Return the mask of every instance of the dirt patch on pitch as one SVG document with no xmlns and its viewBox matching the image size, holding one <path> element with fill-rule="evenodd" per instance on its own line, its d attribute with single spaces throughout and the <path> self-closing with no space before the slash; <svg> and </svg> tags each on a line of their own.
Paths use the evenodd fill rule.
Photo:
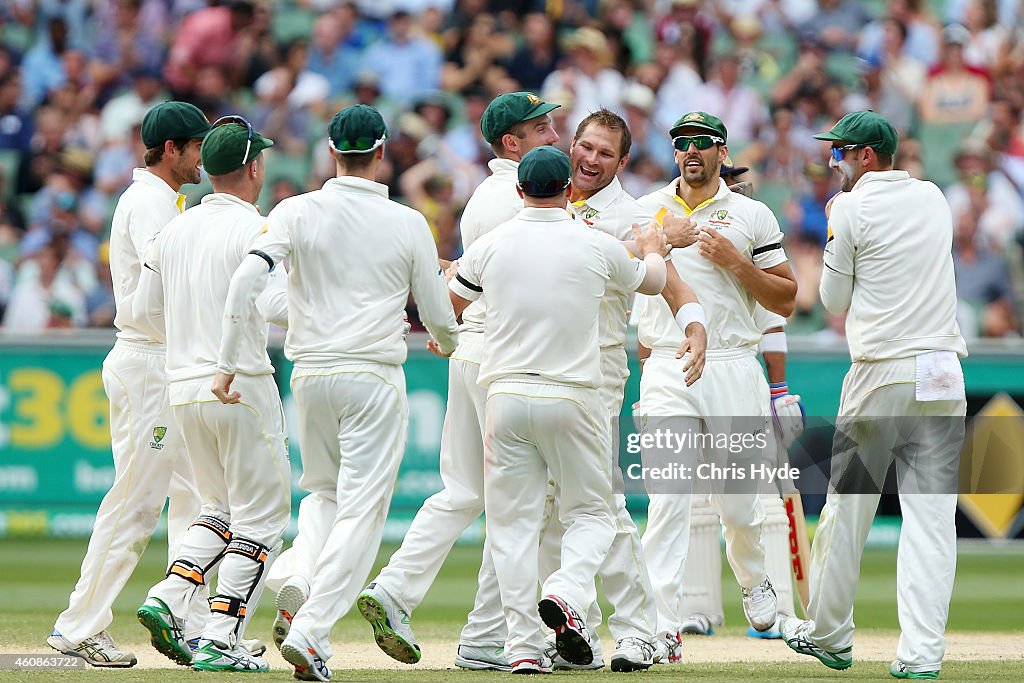
<svg viewBox="0 0 1024 683">
<path fill-rule="evenodd" d="M 792 652 L 780 641 L 765 641 L 743 637 L 718 635 L 711 637 L 690 636 L 684 640 L 684 662 L 702 663 L 729 662 L 801 662 L 809 660 Z M 454 669 L 454 658 L 458 643 L 454 641 L 428 640 L 421 642 L 424 657 L 418 665 L 412 666 L 396 662 L 379 650 L 374 643 L 363 641 L 333 642 L 334 655 L 330 661 L 330 666 L 347 669 Z M 948 635 L 947 660 L 1024 660 L 1024 633 L 961 632 Z M 857 661 L 891 661 L 895 656 L 898 634 L 894 632 L 883 633 L 869 632 L 856 635 L 854 654 Z M 140 668 L 177 668 L 146 643 L 130 643 L 138 658 Z M 54 654 L 52 650 L 4 645 L 0 647 L 1 654 L 34 652 L 38 654 Z M 289 666 L 272 646 L 266 655 L 272 669 L 285 669 Z"/>
</svg>

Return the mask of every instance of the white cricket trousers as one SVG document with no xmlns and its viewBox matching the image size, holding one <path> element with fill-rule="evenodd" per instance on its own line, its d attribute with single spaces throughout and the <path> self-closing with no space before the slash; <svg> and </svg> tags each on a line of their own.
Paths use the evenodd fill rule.
<svg viewBox="0 0 1024 683">
<path fill-rule="evenodd" d="M 245 603 L 242 619 L 255 612 L 263 589 L 266 567 L 280 549 L 281 540 L 290 520 L 290 476 L 283 411 L 277 386 L 272 375 L 254 376 L 237 375 L 231 387 L 241 393 L 241 403 L 233 405 L 224 405 L 209 392 L 214 378 L 210 377 L 176 383 L 171 387 L 172 413 L 183 434 L 202 503 L 201 515 L 217 518 L 230 530 L 231 540 L 261 544 L 269 551 L 264 562 L 225 550 L 228 542 L 212 536 L 208 528 L 191 527 L 180 547 L 179 557 L 192 561 L 201 558 L 204 563 L 219 562 L 216 595 L 239 599 Z M 173 573 L 150 591 L 150 595 L 162 599 L 175 615 L 181 613 L 194 585 Z M 238 619 L 215 612 L 202 637 L 226 643 L 233 642 Z"/>
<path fill-rule="evenodd" d="M 650 642 L 654 638 L 657 624 L 657 611 L 639 532 L 628 510 L 617 462 L 617 444 L 615 438 L 628 372 L 625 348 L 619 347 L 601 349 L 602 382 L 598 393 L 605 412 L 599 415 L 611 424 L 608 458 L 614 485 L 614 514 L 615 536 L 598 574 L 602 588 L 613 610 L 608 619 L 608 626 L 614 641 L 633 636 Z M 560 522 L 556 487 L 550 486 L 548 494 L 548 507 L 545 512 L 545 524 L 542 530 L 540 549 L 540 576 L 543 581 L 558 569 L 562 539 L 565 529 Z M 586 625 L 595 633 L 602 620 L 602 612 L 596 599 L 585 613 Z"/>
<path fill-rule="evenodd" d="M 172 418 L 168 400 L 164 346 L 118 340 L 103 362 L 102 377 L 110 408 L 111 447 L 115 473 L 113 484 L 100 503 L 79 579 L 69 599 L 69 607 L 57 617 L 55 629 L 71 642 L 77 643 L 107 628 L 113 620 L 112 605 L 134 570 L 153 533 L 168 497 L 168 566 L 176 555 L 183 533 L 199 514 L 200 500 L 181 434 Z M 200 633 L 208 617 L 208 591 L 199 591 L 189 608 L 187 636 L 194 637 Z"/>
<path fill-rule="evenodd" d="M 331 656 L 329 635 L 335 623 L 351 608 L 366 580 L 376 558 L 407 438 L 408 407 L 403 367 L 376 363 L 350 363 L 331 366 L 294 366 L 291 382 L 299 417 L 303 470 L 299 485 L 309 492 L 300 505 L 298 534 L 292 546 L 297 566 L 307 568 L 299 575 L 310 578 L 310 597 L 295 616 L 291 627 L 308 636 L 325 659 Z"/>
<path fill-rule="evenodd" d="M 543 584 L 542 594 L 558 596 L 582 614 L 596 598 L 595 577 L 615 536 L 611 475 L 607 454 L 610 447 L 607 421 L 602 419 L 603 409 L 596 389 L 546 383 L 523 374 L 494 381 L 489 388 L 486 407 L 485 458 L 485 495 L 486 525 L 509 635 L 505 651 L 510 663 L 526 659 L 540 660 L 546 647 L 537 606 L 539 536 L 543 519 L 549 472 L 560 489 L 560 518 L 566 530 L 562 540 L 560 566 Z"/>
<path fill-rule="evenodd" d="M 442 431 L 439 461 L 440 474 L 444 488 L 427 499 L 416 515 L 399 548 L 374 581 L 410 614 L 423 600 L 456 540 L 484 512 L 484 414 L 487 389 L 476 383 L 483 352 L 483 334 L 460 334 L 459 346 L 449 361 L 449 377 L 447 407 Z M 507 634 L 489 544 L 485 543 L 475 606 L 460 637 L 460 643 L 480 647 L 503 647 Z"/>
<path fill-rule="evenodd" d="M 749 430 L 751 423 L 756 421 L 765 434 L 770 434 L 769 388 L 753 349 L 709 350 L 703 375 L 693 386 L 687 388 L 682 380 L 684 359 L 677 359 L 673 349 L 656 348 L 643 366 L 638 412 L 642 419 L 663 416 L 660 423 L 673 431 L 725 435 L 738 428 Z M 657 606 L 659 633 L 676 633 L 682 618 L 684 572 L 689 544 L 692 486 L 697 471 L 695 466 L 690 478 L 681 478 L 650 494 L 647 526 L 642 540 Z M 764 513 L 757 491 L 743 493 L 711 493 L 711 505 L 722 520 L 728 561 L 738 582 L 744 587 L 754 587 L 766 578 L 765 553 L 761 538 Z M 731 456 L 727 450 L 709 448 L 702 452 L 687 450 L 678 454 L 678 461 L 694 466 L 699 462 L 725 464 Z M 652 481 L 647 481 L 648 490 L 652 490 Z"/>
<path fill-rule="evenodd" d="M 901 634 L 895 655 L 913 672 L 939 669 L 947 646 L 944 634 L 956 569 L 955 489 L 947 493 L 918 493 L 920 489 L 935 491 L 934 480 L 951 481 L 955 488 L 966 410 L 966 400 L 917 401 L 915 390 L 915 357 L 893 360 L 853 363 L 844 381 L 840 407 L 839 427 L 833 449 L 833 485 L 838 461 L 844 463 L 856 458 L 880 488 L 895 452 L 902 520 L 897 560 L 897 601 Z M 825 650 L 836 651 L 853 646 L 853 609 L 863 548 L 880 500 L 878 493 L 838 493 L 830 488 L 813 541 L 811 554 L 809 616 L 814 623 L 808 635 Z"/>
</svg>

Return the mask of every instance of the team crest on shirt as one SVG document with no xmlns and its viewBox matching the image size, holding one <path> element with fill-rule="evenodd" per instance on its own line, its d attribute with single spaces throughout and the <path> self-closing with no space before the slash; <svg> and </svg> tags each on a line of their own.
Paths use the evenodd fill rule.
<svg viewBox="0 0 1024 683">
<path fill-rule="evenodd" d="M 158 426 L 153 429 L 153 439 L 149 445 L 151 449 L 162 450 L 164 446 L 161 442 L 166 435 L 167 429 L 165 426 Z"/>
<path fill-rule="evenodd" d="M 598 210 L 588 206 L 584 206 L 578 213 L 579 216 L 590 224 L 593 223 L 592 219 L 596 218 L 600 212 Z"/>
<path fill-rule="evenodd" d="M 715 211 L 710 214 L 709 223 L 713 225 L 722 226 L 730 226 L 732 221 L 726 220 L 729 216 L 728 210 L 720 209 Z"/>
</svg>

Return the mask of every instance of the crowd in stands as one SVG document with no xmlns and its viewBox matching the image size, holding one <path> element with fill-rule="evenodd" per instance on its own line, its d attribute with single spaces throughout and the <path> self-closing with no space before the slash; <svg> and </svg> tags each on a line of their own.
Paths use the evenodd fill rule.
<svg viewBox="0 0 1024 683">
<path fill-rule="evenodd" d="M 110 327 L 113 309 L 106 240 L 114 204 L 143 157 L 138 125 L 147 109 L 168 98 L 192 101 L 213 118 L 240 113 L 277 144 L 268 155 L 268 179 L 259 205 L 264 213 L 288 196 L 318 187 L 335 172 L 325 139 L 326 121 L 341 107 L 361 101 L 381 110 L 392 132 L 382 176 L 393 196 L 425 213 L 444 259 L 460 255 L 459 219 L 463 205 L 486 173 L 491 151 L 479 136 L 479 117 L 495 94 L 526 89 L 562 106 L 553 113 L 562 148 L 568 148 L 577 121 L 602 105 L 622 114 L 631 126 L 633 144 L 622 184 L 638 197 L 677 175 L 667 130 L 682 112 L 706 109 L 728 124 L 730 154 L 737 164 L 750 166 L 755 195 L 776 211 L 801 288 L 790 332 L 841 336 L 842 320 L 826 316 L 816 294 L 827 227 L 823 205 L 839 189 L 823 144 L 810 138 L 848 111 L 871 108 L 889 118 L 902 134 L 895 166 L 940 184 L 949 200 L 955 223 L 954 257 L 963 331 L 968 338 L 1019 336 L 1024 312 L 1024 10 L 1018 0 L 251 0 L 3 0 L 0 17 L 0 329 L 31 332 L 58 327 Z M 192 205 L 211 188 L 206 181 L 184 188 Z"/>
</svg>

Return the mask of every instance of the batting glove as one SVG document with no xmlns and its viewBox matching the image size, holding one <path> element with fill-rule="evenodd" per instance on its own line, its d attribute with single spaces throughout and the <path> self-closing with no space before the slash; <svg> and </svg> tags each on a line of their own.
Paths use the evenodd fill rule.
<svg viewBox="0 0 1024 683">
<path fill-rule="evenodd" d="M 804 406 L 799 395 L 792 395 L 788 393 L 788 387 L 786 383 L 770 383 L 771 397 L 771 405 L 775 429 L 784 446 L 788 449 L 804 430 L 806 422 Z"/>
</svg>

